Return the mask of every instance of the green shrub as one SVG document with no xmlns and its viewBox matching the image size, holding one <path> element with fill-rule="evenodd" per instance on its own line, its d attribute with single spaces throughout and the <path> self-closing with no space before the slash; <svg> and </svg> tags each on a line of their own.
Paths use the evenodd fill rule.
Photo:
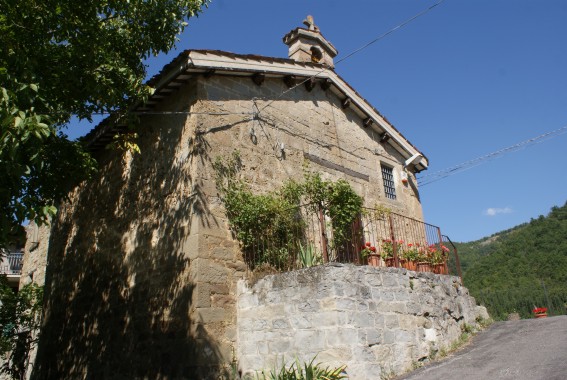
<svg viewBox="0 0 567 380">
<path fill-rule="evenodd" d="M 255 377 L 258 380 L 333 380 L 346 379 L 348 378 L 345 371 L 346 365 L 337 368 L 323 367 L 322 363 L 315 363 L 315 357 L 308 363 L 306 362 L 302 365 L 297 357 L 292 364 L 288 366 L 282 361 L 281 367 L 276 367 L 267 373 L 263 371 Z"/>
</svg>

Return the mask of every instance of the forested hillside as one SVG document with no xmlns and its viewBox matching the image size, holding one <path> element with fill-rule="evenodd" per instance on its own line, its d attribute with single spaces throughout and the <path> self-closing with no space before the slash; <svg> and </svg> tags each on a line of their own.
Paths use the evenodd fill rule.
<svg viewBox="0 0 567 380">
<path fill-rule="evenodd" d="M 550 314 L 565 314 L 567 305 L 567 203 L 562 207 L 553 207 L 550 213 L 514 228 L 477 241 L 466 243 L 457 243 L 465 284 L 480 303 L 485 304 L 495 319 L 505 319 L 508 313 L 517 312 L 524 318 L 532 317 L 531 310 L 535 307 L 548 307 Z"/>
</svg>

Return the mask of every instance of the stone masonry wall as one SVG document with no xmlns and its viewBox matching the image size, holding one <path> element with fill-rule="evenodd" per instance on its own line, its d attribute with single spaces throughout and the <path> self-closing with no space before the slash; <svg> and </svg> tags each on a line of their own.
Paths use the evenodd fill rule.
<svg viewBox="0 0 567 380">
<path fill-rule="evenodd" d="M 225 338 L 223 321 L 236 313 L 214 307 L 209 298 L 203 300 L 202 284 L 206 283 L 210 293 L 222 296 L 228 294 L 228 285 L 215 266 L 202 259 L 213 252 L 199 249 L 199 227 L 207 222 L 206 201 L 198 190 L 198 174 L 195 170 L 197 157 L 190 152 L 190 141 L 194 134 L 195 122 L 192 116 L 181 114 L 145 115 L 138 130 L 141 155 L 109 149 L 98 152 L 99 172 L 91 181 L 82 184 L 69 194 L 69 200 L 62 204 L 52 225 L 45 285 L 46 298 L 42 332 L 32 379 L 196 379 L 217 378 L 221 369 L 232 357 L 231 345 Z M 196 87 L 190 82 L 155 110 L 186 111 L 196 102 Z"/>
<path fill-rule="evenodd" d="M 259 87 L 248 77 L 213 75 L 194 77 L 155 107 L 152 114 L 142 116 L 137 132 L 141 156 L 107 149 L 97 153 L 100 169 L 96 178 L 76 188 L 60 208 L 51 231 L 45 289 L 46 295 L 44 325 L 32 379 L 55 378 L 216 378 L 235 358 L 237 333 L 237 282 L 246 276 L 248 268 L 233 236 L 215 185 L 215 175 L 212 164 L 217 157 L 227 157 L 238 149 L 243 163 L 241 178 L 259 193 L 276 189 L 287 179 L 301 180 L 305 170 L 320 173 L 326 179 L 349 181 L 370 207 L 383 204 L 397 212 L 418 219 L 423 217 L 414 175 L 410 173 L 410 185 L 403 185 L 398 177 L 404 160 L 390 145 L 379 143 L 378 136 L 362 126 L 362 120 L 351 109 L 343 109 L 337 96 L 319 86 L 309 92 L 303 86 L 278 99 L 287 87 L 281 79 L 269 78 Z M 393 167 L 398 198 L 391 201 L 385 197 L 380 171 L 381 162 Z M 262 109 L 257 118 L 251 117 L 250 111 Z"/>
<path fill-rule="evenodd" d="M 20 280 L 20 287 L 33 282 L 41 286 L 43 286 L 45 282 L 45 273 L 47 262 L 47 255 L 49 244 L 50 225 L 46 224 L 39 226 L 34 222 L 30 222 L 26 229 L 26 242 L 24 250 L 24 255 L 22 267 L 22 274 Z"/>
<path fill-rule="evenodd" d="M 195 105 L 194 111 L 203 114 L 209 113 L 224 114 L 219 116 L 199 116 L 198 121 L 198 142 L 203 164 L 200 169 L 204 192 L 212 195 L 216 194 L 213 172 L 209 163 L 218 157 L 228 156 L 237 149 L 244 163 L 240 174 L 255 192 L 266 192 L 280 186 L 286 179 L 303 180 L 304 170 L 322 173 L 323 178 L 332 180 L 345 179 L 350 183 L 358 194 L 364 197 L 366 207 L 372 207 L 381 204 L 396 212 L 419 220 L 423 218 L 421 206 L 414 173 L 409 172 L 409 183 L 403 184 L 400 177 L 405 159 L 388 143 L 380 143 L 378 134 L 362 126 L 363 120 L 350 109 L 343 109 L 339 98 L 329 90 L 324 90 L 318 85 L 311 92 L 301 86 L 281 98 L 277 98 L 288 89 L 281 79 L 267 78 L 261 86 L 254 85 L 249 77 L 236 77 L 214 76 L 208 78 L 200 78 L 198 82 L 200 97 L 207 100 Z M 392 167 L 397 200 L 385 198 L 380 164 Z M 256 119 L 252 118 L 250 113 L 260 110 Z M 322 162 L 333 164 L 334 168 L 326 167 Z"/>
<path fill-rule="evenodd" d="M 292 360 L 296 357 L 308 361 L 316 356 L 316 361 L 333 366 L 347 365 L 349 379 L 377 379 L 406 371 L 415 363 L 428 357 L 432 351 L 446 347 L 459 338 L 463 324 L 475 325 L 478 317 L 487 318 L 486 308 L 478 306 L 457 277 L 414 272 L 403 269 L 335 264 L 321 266 L 265 277 L 250 287 L 243 281 L 239 282 L 238 303 L 238 356 L 240 368 L 246 373 L 273 368 L 274 364 Z"/>
</svg>

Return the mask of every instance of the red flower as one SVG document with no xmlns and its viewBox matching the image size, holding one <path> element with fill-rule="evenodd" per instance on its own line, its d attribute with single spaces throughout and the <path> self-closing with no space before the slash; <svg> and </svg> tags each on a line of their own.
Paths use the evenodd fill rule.
<svg viewBox="0 0 567 380">
<path fill-rule="evenodd" d="M 376 247 L 372 246 L 369 248 L 372 252 L 376 252 Z"/>
<path fill-rule="evenodd" d="M 369 243 L 368 241 L 366 244 L 367 247 L 370 247 L 371 245 L 370 241 Z"/>
</svg>

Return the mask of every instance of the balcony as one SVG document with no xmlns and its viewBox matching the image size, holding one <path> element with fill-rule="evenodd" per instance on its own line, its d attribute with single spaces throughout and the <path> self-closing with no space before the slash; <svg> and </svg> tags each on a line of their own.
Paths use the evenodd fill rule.
<svg viewBox="0 0 567 380">
<path fill-rule="evenodd" d="M 10 286 L 17 289 L 19 284 L 19 280 L 21 275 L 23 260 L 23 252 L 10 252 L 4 253 L 3 251 L 0 263 L 0 275 L 5 275 L 7 279 Z"/>
</svg>

